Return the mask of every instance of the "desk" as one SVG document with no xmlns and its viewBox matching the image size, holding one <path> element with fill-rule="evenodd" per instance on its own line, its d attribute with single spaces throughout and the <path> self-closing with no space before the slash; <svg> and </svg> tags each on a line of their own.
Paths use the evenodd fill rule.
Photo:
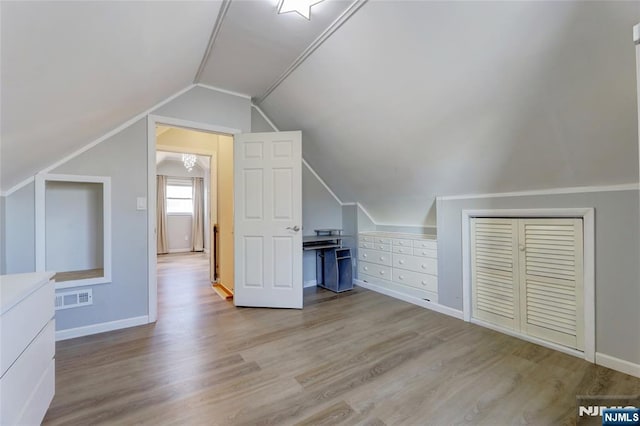
<svg viewBox="0 0 640 426">
<path fill-rule="evenodd" d="M 303 250 L 308 251 L 312 250 L 316 251 L 316 269 L 317 285 L 337 293 L 353 289 L 351 249 L 342 247 L 342 239 L 348 236 L 342 235 L 341 230 L 330 229 L 332 230 L 316 230 L 316 236 L 303 236 Z"/>
</svg>

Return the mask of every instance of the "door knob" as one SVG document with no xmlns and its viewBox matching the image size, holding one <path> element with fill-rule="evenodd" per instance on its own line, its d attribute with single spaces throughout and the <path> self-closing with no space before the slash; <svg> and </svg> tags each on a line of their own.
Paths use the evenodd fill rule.
<svg viewBox="0 0 640 426">
<path fill-rule="evenodd" d="M 289 230 L 293 230 L 294 232 L 298 232 L 300 229 L 297 225 L 292 227 L 288 227 L 285 229 Z"/>
</svg>

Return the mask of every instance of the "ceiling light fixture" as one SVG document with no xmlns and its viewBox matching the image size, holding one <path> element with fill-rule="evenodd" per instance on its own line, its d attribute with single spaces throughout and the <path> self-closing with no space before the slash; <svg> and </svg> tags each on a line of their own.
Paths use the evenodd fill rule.
<svg viewBox="0 0 640 426">
<path fill-rule="evenodd" d="M 280 0 L 278 7 L 278 13 L 281 14 L 291 12 L 295 12 L 308 20 L 310 20 L 311 7 L 325 0 Z"/>
<path fill-rule="evenodd" d="M 182 156 L 182 160 L 185 168 L 190 172 L 192 171 L 197 159 L 196 155 L 183 153 Z"/>
</svg>

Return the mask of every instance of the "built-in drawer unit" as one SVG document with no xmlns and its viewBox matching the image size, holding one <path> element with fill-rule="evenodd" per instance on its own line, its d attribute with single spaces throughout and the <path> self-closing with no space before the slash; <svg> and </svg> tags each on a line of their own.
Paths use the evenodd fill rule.
<svg viewBox="0 0 640 426">
<path fill-rule="evenodd" d="M 382 265 L 391 266 L 392 260 L 392 256 L 390 252 L 386 252 L 370 249 L 362 249 L 362 248 L 358 250 L 358 256 L 359 260 L 378 264 Z"/>
<path fill-rule="evenodd" d="M 51 279 L 54 273 L 29 273 L 0 276 L 0 364 L 2 372 L 0 379 L 0 425 L 40 424 L 54 395 L 55 356 L 54 283 Z"/>
<path fill-rule="evenodd" d="M 416 272 L 394 268 L 392 276 L 392 281 L 433 292 L 437 292 L 437 276 L 428 274 L 424 274 Z"/>
<path fill-rule="evenodd" d="M 433 258 L 420 257 L 411 255 L 404 255 L 393 253 L 393 264 L 394 268 L 399 268 L 422 273 L 427 273 L 437 275 L 437 259 Z"/>
<path fill-rule="evenodd" d="M 422 248 L 413 248 L 413 255 L 416 256 L 425 257 L 436 258 L 437 260 L 437 250 Z"/>
<path fill-rule="evenodd" d="M 359 234 L 359 253 L 358 278 L 365 283 L 372 284 L 374 289 L 381 288 L 392 291 L 387 293 L 391 295 L 403 294 L 436 303 L 438 299 L 437 258 L 437 241 L 433 237 L 422 234 L 410 234 L 371 232 Z"/>
<path fill-rule="evenodd" d="M 376 277 L 382 279 L 387 280 L 391 280 L 392 276 L 391 267 L 387 266 L 374 264 L 366 262 L 359 262 L 358 270 L 360 273 Z"/>
</svg>

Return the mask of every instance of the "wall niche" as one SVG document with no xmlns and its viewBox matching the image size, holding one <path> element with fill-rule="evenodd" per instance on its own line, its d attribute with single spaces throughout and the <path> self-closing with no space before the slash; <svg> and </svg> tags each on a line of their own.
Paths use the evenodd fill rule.
<svg viewBox="0 0 640 426">
<path fill-rule="evenodd" d="M 111 198 L 109 177 L 43 174 L 36 177 L 36 271 L 52 271 L 56 273 L 55 277 L 57 289 L 105 283 L 111 282 Z"/>
</svg>

